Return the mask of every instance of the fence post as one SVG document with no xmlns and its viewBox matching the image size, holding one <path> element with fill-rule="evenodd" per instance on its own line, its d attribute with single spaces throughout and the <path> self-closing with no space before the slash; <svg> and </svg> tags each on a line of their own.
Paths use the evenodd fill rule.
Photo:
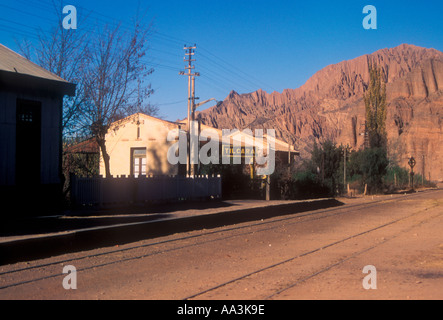
<svg viewBox="0 0 443 320">
<path fill-rule="evenodd" d="M 71 173 L 70 172 L 69 176 L 70 194 L 70 198 L 71 202 L 74 206 L 78 205 L 76 204 L 77 188 L 77 183 L 75 174 Z"/>
<path fill-rule="evenodd" d="M 99 197 L 98 201 L 100 208 L 103 204 L 104 196 L 104 180 L 108 177 L 104 178 L 104 177 L 100 175 L 99 180 Z"/>
</svg>

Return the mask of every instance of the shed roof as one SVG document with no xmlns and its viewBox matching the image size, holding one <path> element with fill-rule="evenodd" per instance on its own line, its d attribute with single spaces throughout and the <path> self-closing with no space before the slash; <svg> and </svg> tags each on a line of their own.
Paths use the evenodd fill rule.
<svg viewBox="0 0 443 320">
<path fill-rule="evenodd" d="M 58 81 L 67 82 L 67 81 L 45 69 L 32 62 L 24 57 L 1 44 L 0 45 L 0 70 L 12 72 L 29 75 L 50 80 L 54 80 Z"/>
<path fill-rule="evenodd" d="M 65 80 L 53 73 L 43 68 L 10 49 L 0 43 L 0 72 L 1 72 L 15 79 L 17 75 L 18 76 L 25 76 L 47 80 L 56 82 L 58 88 L 63 88 L 66 94 L 72 94 L 73 91 L 75 91 L 75 85 Z"/>
</svg>

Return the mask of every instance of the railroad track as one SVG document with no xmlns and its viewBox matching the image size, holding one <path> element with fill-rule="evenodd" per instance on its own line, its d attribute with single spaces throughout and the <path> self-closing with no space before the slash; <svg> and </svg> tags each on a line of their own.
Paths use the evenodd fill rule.
<svg viewBox="0 0 443 320">
<path fill-rule="evenodd" d="M 92 259 L 104 256 L 111 256 L 143 248 L 152 248 L 159 245 L 180 243 L 180 241 L 193 240 L 195 239 L 202 240 L 195 243 L 180 245 L 164 250 L 155 250 L 151 252 L 122 259 L 118 258 L 101 264 L 93 264 L 77 269 L 77 272 L 82 272 L 93 269 L 144 258 L 164 253 L 224 240 L 254 233 L 268 231 L 282 226 L 278 224 L 284 222 L 288 225 L 301 223 L 328 218 L 343 214 L 348 214 L 358 212 L 360 208 L 378 207 L 387 202 L 400 200 L 407 200 L 416 196 L 418 194 L 408 194 L 390 198 L 377 200 L 370 203 L 348 205 L 327 209 L 322 209 L 302 214 L 297 213 L 280 218 L 275 218 L 253 223 L 244 223 L 240 225 L 227 228 L 223 227 L 216 230 L 210 230 L 196 234 L 124 248 L 111 250 L 106 252 L 85 255 L 67 259 L 63 259 L 46 263 L 40 263 L 26 267 L 9 270 L 0 272 L 0 277 L 2 276 L 25 272 L 37 269 L 44 269 L 48 267 L 62 264 L 68 264 L 88 259 Z M 298 258 L 312 254 L 319 251 L 336 245 L 406 219 L 418 213 L 418 212 L 351 236 L 328 244 L 318 248 L 265 267 L 250 273 L 246 274 L 213 287 L 196 293 L 185 298 L 185 300 L 195 298 L 209 292 L 214 291 L 227 285 L 244 279 L 251 276 L 290 262 Z M 65 276 L 58 272 L 23 281 L 13 282 L 0 286 L 0 290 L 63 276 Z M 205 239 L 205 237 L 215 236 L 231 231 L 241 231 L 232 235 L 217 237 L 213 239 Z M 248 228 L 252 228 L 255 230 L 247 231 L 243 231 Z M 315 274 L 308 276 L 308 278 L 315 276 Z M 302 279 L 295 283 L 308 279 Z M 279 294 L 287 289 L 280 292 L 274 294 Z"/>
<path fill-rule="evenodd" d="M 417 211 L 407 216 L 389 222 L 353 235 L 308 251 L 303 253 L 267 266 L 222 283 L 210 288 L 201 291 L 186 297 L 182 300 L 187 300 L 194 299 L 198 297 L 217 290 L 228 285 L 244 280 L 250 277 L 289 263 L 297 259 L 305 257 L 326 249 L 336 246 L 345 242 L 397 223 L 412 217 L 424 211 L 437 206 L 437 205 L 424 209 Z M 401 234 L 410 230 L 418 225 L 424 223 L 421 221 L 393 236 L 367 248 L 358 251 L 347 257 L 340 260 L 321 269 L 304 276 L 294 282 L 279 289 L 264 298 L 264 300 L 269 300 L 294 287 L 316 276 L 342 264 L 347 261 L 371 250 L 397 237 Z M 440 215 L 440 214 L 424 220 L 428 221 Z"/>
</svg>

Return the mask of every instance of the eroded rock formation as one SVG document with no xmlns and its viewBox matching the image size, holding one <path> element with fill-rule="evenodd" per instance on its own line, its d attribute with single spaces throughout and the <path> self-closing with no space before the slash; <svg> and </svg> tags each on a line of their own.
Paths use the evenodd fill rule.
<svg viewBox="0 0 443 320">
<path fill-rule="evenodd" d="M 221 104 L 200 112 L 204 123 L 219 128 L 274 128 L 278 138 L 292 143 L 300 150 L 303 157 L 308 157 L 314 140 L 323 141 L 330 138 L 338 144 L 347 144 L 356 149 L 361 148 L 364 142 L 364 133 L 365 113 L 363 95 L 368 85 L 369 75 L 369 62 L 383 69 L 384 80 L 387 84 L 387 99 L 388 103 L 387 128 L 390 157 L 394 159 L 403 167 L 407 167 L 407 159 L 411 154 L 417 159 L 416 171 L 433 180 L 443 180 L 443 53 L 437 50 L 403 44 L 395 48 L 379 50 L 373 53 L 325 67 L 312 76 L 304 85 L 296 89 L 287 89 L 282 92 L 268 93 L 260 89 L 254 92 L 240 95 L 233 90 Z"/>
</svg>

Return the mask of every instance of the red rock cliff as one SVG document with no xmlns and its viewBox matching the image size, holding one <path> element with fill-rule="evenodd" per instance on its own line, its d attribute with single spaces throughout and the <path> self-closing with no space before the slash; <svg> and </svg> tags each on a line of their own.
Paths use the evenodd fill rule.
<svg viewBox="0 0 443 320">
<path fill-rule="evenodd" d="M 408 156 L 413 155 L 417 161 L 415 171 L 430 176 L 432 180 L 443 180 L 443 53 L 437 50 L 404 44 L 394 48 L 379 50 L 371 54 L 325 67 L 312 76 L 304 85 L 296 89 L 287 89 L 282 92 L 267 93 L 260 89 L 254 92 L 240 95 L 233 90 L 222 103 L 201 112 L 203 123 L 219 128 L 274 128 L 278 137 L 292 143 L 302 152 L 302 156 L 308 157 L 314 140 L 332 139 L 339 144 L 348 144 L 356 149 L 362 147 L 365 116 L 363 94 L 367 88 L 369 77 L 369 62 L 382 68 L 387 88 L 388 111 L 387 124 L 390 157 L 397 160 L 400 165 L 406 167 Z"/>
</svg>

